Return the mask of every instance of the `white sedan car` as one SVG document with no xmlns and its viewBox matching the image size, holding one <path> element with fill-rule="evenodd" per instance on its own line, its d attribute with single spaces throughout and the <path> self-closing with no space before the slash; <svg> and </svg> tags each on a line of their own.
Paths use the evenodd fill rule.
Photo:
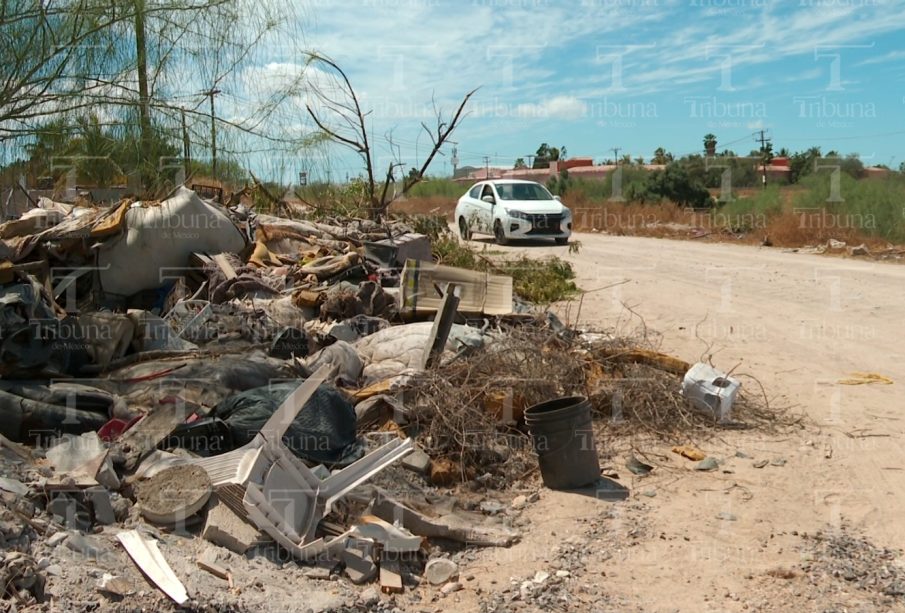
<svg viewBox="0 0 905 613">
<path fill-rule="evenodd" d="M 491 180 L 478 183 L 459 199 L 455 211 L 455 219 L 463 240 L 469 240 L 473 233 L 491 234 L 499 245 L 506 245 L 511 239 L 552 238 L 558 244 L 564 245 L 568 242 L 572 227 L 572 215 L 570 210 L 562 204 L 558 196 L 554 196 L 543 186 L 535 182 L 520 180 Z"/>
</svg>

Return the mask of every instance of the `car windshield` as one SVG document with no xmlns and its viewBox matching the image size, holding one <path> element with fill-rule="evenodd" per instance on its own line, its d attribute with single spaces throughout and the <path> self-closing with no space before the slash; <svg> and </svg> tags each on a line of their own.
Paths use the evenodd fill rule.
<svg viewBox="0 0 905 613">
<path fill-rule="evenodd" d="M 501 200 L 517 200 L 528 201 L 551 200 L 553 196 L 542 186 L 535 183 L 499 183 L 494 185 Z"/>
</svg>

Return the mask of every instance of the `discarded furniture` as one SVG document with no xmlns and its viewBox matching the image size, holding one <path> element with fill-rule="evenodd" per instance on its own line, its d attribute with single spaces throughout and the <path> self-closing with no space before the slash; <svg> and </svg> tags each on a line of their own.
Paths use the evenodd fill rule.
<svg viewBox="0 0 905 613">
<path fill-rule="evenodd" d="M 331 510 L 334 503 L 349 491 L 400 459 L 412 449 L 412 441 L 397 439 L 386 444 L 326 479 L 321 480 L 283 444 L 282 439 L 288 426 L 330 372 L 329 366 L 323 366 L 290 394 L 251 442 L 241 448 L 225 454 L 193 461 L 208 472 L 219 499 L 239 515 L 248 517 L 254 524 L 299 559 L 309 559 L 326 552 L 337 554 L 352 532 L 347 532 L 329 542 L 316 538 L 317 523 Z"/>
</svg>

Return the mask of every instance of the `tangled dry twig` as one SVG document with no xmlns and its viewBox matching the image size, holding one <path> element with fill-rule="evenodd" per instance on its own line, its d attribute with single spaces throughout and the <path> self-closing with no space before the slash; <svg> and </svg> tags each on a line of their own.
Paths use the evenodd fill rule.
<svg viewBox="0 0 905 613">
<path fill-rule="evenodd" d="M 463 480 L 488 472 L 512 479 L 536 462 L 530 453 L 531 445 L 522 417 L 524 410 L 534 404 L 566 395 L 582 395 L 590 398 L 596 430 L 602 436 L 651 435 L 670 443 L 683 442 L 712 435 L 726 426 L 716 423 L 712 416 L 695 411 L 680 393 L 681 375 L 675 371 L 680 360 L 639 348 L 646 345 L 644 338 L 622 337 L 605 333 L 579 335 L 553 330 L 540 320 L 534 324 L 506 327 L 486 348 L 454 360 L 420 376 L 412 385 L 411 418 L 422 442 L 433 457 L 446 457 L 456 461 Z M 733 407 L 733 425 L 769 431 L 795 423 L 784 410 L 769 406 L 766 395 L 759 393 L 742 394 Z"/>
</svg>

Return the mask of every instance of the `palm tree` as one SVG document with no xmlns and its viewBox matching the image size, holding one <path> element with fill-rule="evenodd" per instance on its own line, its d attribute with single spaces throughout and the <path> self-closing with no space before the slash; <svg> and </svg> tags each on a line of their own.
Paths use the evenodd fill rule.
<svg viewBox="0 0 905 613">
<path fill-rule="evenodd" d="M 711 156 L 716 155 L 717 139 L 715 135 L 711 133 L 707 133 L 704 137 L 703 141 L 706 155 Z"/>
<path fill-rule="evenodd" d="M 655 151 L 653 157 L 651 161 L 652 164 L 665 165 L 673 161 L 674 157 L 671 153 L 666 151 L 663 147 L 658 147 Z"/>
</svg>

